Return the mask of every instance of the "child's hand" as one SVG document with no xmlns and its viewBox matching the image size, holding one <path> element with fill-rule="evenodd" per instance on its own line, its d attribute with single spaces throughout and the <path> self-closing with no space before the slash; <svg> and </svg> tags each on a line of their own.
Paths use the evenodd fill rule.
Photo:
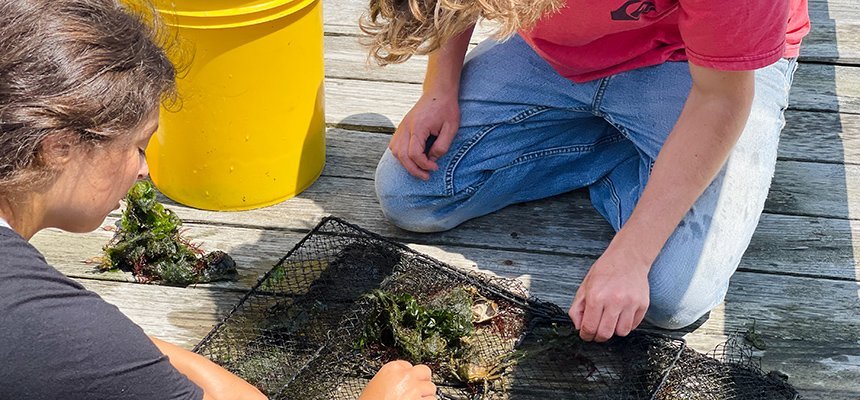
<svg viewBox="0 0 860 400">
<path fill-rule="evenodd" d="M 459 128 L 460 120 L 459 104 L 456 93 L 440 93 L 436 94 L 427 92 L 423 95 L 402 120 L 389 143 L 390 150 L 411 175 L 423 180 L 428 180 L 430 172 L 438 170 L 437 160 L 447 152 Z M 432 145 L 428 148 L 428 140 L 433 137 Z"/>
<path fill-rule="evenodd" d="M 431 371 L 427 366 L 421 365 L 413 366 L 407 361 L 394 361 L 384 365 L 366 387 L 358 400 L 422 400 L 435 399 L 436 387 L 431 380 Z"/>
<path fill-rule="evenodd" d="M 615 336 L 626 336 L 641 323 L 649 305 L 649 290 L 648 273 L 651 267 L 645 262 L 636 262 L 635 258 L 630 257 L 631 251 L 619 252 L 616 246 L 611 245 L 592 266 L 577 291 L 569 313 L 583 340 L 588 341 L 604 342 Z"/>
</svg>

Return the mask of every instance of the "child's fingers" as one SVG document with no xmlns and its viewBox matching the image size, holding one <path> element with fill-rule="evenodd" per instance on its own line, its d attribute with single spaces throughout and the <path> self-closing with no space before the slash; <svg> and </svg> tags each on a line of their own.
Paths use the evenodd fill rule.
<svg viewBox="0 0 860 400">
<path fill-rule="evenodd" d="M 640 307 L 636 312 L 633 318 L 632 326 L 631 330 L 636 329 L 642 322 L 647 311 L 647 303 L 644 307 Z"/>
<path fill-rule="evenodd" d="M 574 323 L 574 327 L 578 330 L 582 329 L 582 319 L 584 311 L 584 297 L 580 294 L 585 292 L 582 290 L 578 290 L 568 314 L 573 322 Z"/>
<path fill-rule="evenodd" d="M 431 161 L 427 156 L 425 152 L 425 147 L 430 133 L 418 134 L 413 131 L 408 148 L 408 156 L 414 164 L 415 164 L 424 171 L 434 171 L 438 169 L 438 167 L 435 162 Z"/>
<path fill-rule="evenodd" d="M 390 147 L 392 154 L 411 175 L 417 178 L 424 180 L 429 179 L 429 174 L 423 169 L 416 165 L 410 157 L 409 152 L 409 144 L 408 133 L 405 133 L 391 140 Z"/>
<path fill-rule="evenodd" d="M 415 177 L 425 181 L 429 179 L 429 173 L 419 167 L 408 157 L 404 157 L 400 159 L 401 163 L 407 170 L 411 175 Z"/>
<path fill-rule="evenodd" d="M 601 317 L 603 313 L 603 306 L 600 304 L 595 305 L 594 302 L 585 301 L 585 304 L 580 327 L 580 337 L 585 341 L 590 341 L 594 340 L 600 325 Z"/>
<path fill-rule="evenodd" d="M 415 386 L 415 390 L 419 397 L 423 398 L 429 396 L 434 396 L 437 390 L 436 385 L 429 381 L 425 381 Z"/>
<path fill-rule="evenodd" d="M 389 148 L 393 156 L 399 160 L 406 156 L 408 148 L 408 138 L 409 134 L 405 127 L 399 127 L 395 133 L 389 143 Z"/>
<path fill-rule="evenodd" d="M 417 365 L 412 368 L 411 373 L 414 378 L 420 380 L 424 380 L 428 381 L 431 379 L 432 375 L 431 369 L 425 365 Z"/>
<path fill-rule="evenodd" d="M 432 145 L 428 153 L 431 160 L 437 160 L 447 153 L 459 127 L 455 124 L 447 122 L 443 124 L 438 136 Z"/>
<path fill-rule="evenodd" d="M 595 336 L 595 341 L 600 342 L 604 342 L 610 339 L 613 335 L 615 333 L 621 311 L 617 305 L 611 305 L 604 308 L 598 330 Z"/>
<path fill-rule="evenodd" d="M 621 315 L 618 318 L 618 324 L 616 325 L 615 334 L 622 337 L 627 336 L 634 328 L 633 324 L 635 316 L 636 310 L 627 309 L 627 310 L 622 311 Z"/>
<path fill-rule="evenodd" d="M 407 361 L 403 360 L 395 360 L 397 361 L 392 361 L 386 364 L 381 368 L 386 369 L 390 369 L 396 371 L 401 371 L 405 372 L 411 370 L 413 367 L 411 363 Z"/>
</svg>

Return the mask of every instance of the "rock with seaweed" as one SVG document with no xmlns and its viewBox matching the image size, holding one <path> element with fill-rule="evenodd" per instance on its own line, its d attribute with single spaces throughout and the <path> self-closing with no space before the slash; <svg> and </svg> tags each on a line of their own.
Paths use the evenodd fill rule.
<svg viewBox="0 0 860 400">
<path fill-rule="evenodd" d="M 371 291 L 364 298 L 370 307 L 365 319 L 364 329 L 354 346 L 374 359 L 381 358 L 387 360 L 401 358 L 411 362 L 427 364 L 445 380 L 445 384 L 462 384 L 473 394 L 487 394 L 490 388 L 498 386 L 502 392 L 508 382 L 503 382 L 508 369 L 518 363 L 525 354 L 514 350 L 515 339 L 506 337 L 500 329 L 506 311 L 495 302 L 485 297 L 474 286 L 464 285 L 432 296 L 422 303 L 409 293 L 397 293 L 380 290 Z"/>
<path fill-rule="evenodd" d="M 450 299 L 441 300 L 435 305 L 424 306 L 419 304 L 413 296 L 407 293 L 396 294 L 380 290 L 374 290 L 365 296 L 371 305 L 365 329 L 356 344 L 357 348 L 362 349 L 372 345 L 379 345 L 396 350 L 398 355 L 413 363 L 436 362 L 443 362 L 450 358 L 455 358 L 465 352 L 467 347 L 462 339 L 470 334 L 475 329 L 472 321 L 471 302 L 468 296 L 463 290 L 458 288 L 449 295 Z"/>
<path fill-rule="evenodd" d="M 181 236 L 182 221 L 171 210 L 167 209 L 156 200 L 156 190 L 149 181 L 139 181 L 131 189 L 126 198 L 126 205 L 114 236 L 104 248 L 104 254 L 98 269 L 105 271 L 117 269 L 133 273 L 136 280 L 143 283 L 158 282 L 171 285 L 186 286 L 190 284 L 235 279 L 237 275 L 236 264 L 227 253 L 216 251 L 206 254 L 198 247 Z"/>
</svg>

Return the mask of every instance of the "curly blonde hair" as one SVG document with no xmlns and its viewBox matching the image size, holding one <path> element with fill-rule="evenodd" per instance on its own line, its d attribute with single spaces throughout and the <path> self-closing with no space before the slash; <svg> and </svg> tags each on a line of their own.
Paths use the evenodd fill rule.
<svg viewBox="0 0 860 400">
<path fill-rule="evenodd" d="M 365 43 L 370 49 L 370 57 L 382 66 L 395 63 L 402 63 L 415 54 L 428 54 L 438 49 L 451 38 L 466 30 L 480 18 L 497 23 L 499 28 L 494 37 L 501 39 L 508 38 L 520 29 L 528 29 L 534 26 L 544 15 L 558 11 L 565 2 L 564 0 L 536 0 L 532 1 L 518 0 L 370 0 L 368 12 L 360 18 L 360 29 L 370 37 Z"/>
</svg>

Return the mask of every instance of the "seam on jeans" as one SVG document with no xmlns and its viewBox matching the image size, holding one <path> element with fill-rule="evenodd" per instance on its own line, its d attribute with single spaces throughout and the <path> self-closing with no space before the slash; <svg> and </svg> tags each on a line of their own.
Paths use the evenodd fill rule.
<svg viewBox="0 0 860 400">
<path fill-rule="evenodd" d="M 600 110 L 600 106 L 602 103 L 603 98 L 610 79 L 613 77 L 609 76 L 601 79 L 597 90 L 595 93 L 592 103 L 592 112 L 598 116 L 602 116 L 603 114 Z"/>
<path fill-rule="evenodd" d="M 630 133 L 627 128 L 620 124 L 614 121 L 610 114 L 602 114 L 598 116 L 600 116 L 608 123 L 621 133 L 626 139 L 631 141 L 635 147 L 635 143 L 630 137 Z"/>
<path fill-rule="evenodd" d="M 784 79 L 785 77 L 784 104 L 780 107 L 779 118 L 779 126 L 777 136 L 778 137 L 786 125 L 785 112 L 788 108 L 790 104 L 790 94 L 791 88 L 795 74 L 799 66 L 799 64 L 796 57 L 788 59 L 789 65 L 785 73 Z M 772 184 L 772 180 L 769 186 Z"/>
<path fill-rule="evenodd" d="M 609 189 L 611 199 L 615 205 L 617 213 L 616 214 L 617 219 L 616 221 L 617 225 L 620 229 L 622 225 L 621 222 L 621 202 L 620 198 L 617 193 L 615 186 L 609 176 L 607 175 L 600 181 L 605 183 Z"/>
<path fill-rule="evenodd" d="M 502 125 L 519 123 L 554 108 L 546 106 L 537 106 L 528 109 L 514 116 L 506 121 L 486 126 L 461 146 L 453 156 L 445 172 L 445 192 L 446 196 L 454 196 L 454 186 L 453 184 L 454 172 L 462 158 L 487 134 L 496 128 Z M 576 111 L 588 111 L 575 108 L 563 110 Z"/>
<path fill-rule="evenodd" d="M 475 194 L 483 185 L 486 181 L 487 180 L 485 180 L 473 185 L 471 185 L 465 188 L 463 191 L 467 196 L 471 196 Z"/>
<path fill-rule="evenodd" d="M 591 151 L 598 147 L 627 140 L 622 134 L 618 133 L 610 136 L 604 137 L 592 143 L 552 148 L 526 154 L 522 155 L 503 167 L 502 168 L 510 167 L 525 162 L 530 161 L 547 156 L 551 156 L 572 153 L 579 153 Z"/>
<path fill-rule="evenodd" d="M 786 71 L 785 76 L 785 92 L 789 94 L 793 82 L 794 76 L 798 67 L 797 58 L 788 59 L 789 65 Z M 786 105 L 788 102 L 788 97 L 786 100 Z"/>
<path fill-rule="evenodd" d="M 503 166 L 492 173 L 508 168 L 516 166 L 522 163 L 533 161 L 546 156 L 552 156 L 564 154 L 587 152 L 601 146 L 612 144 L 627 140 L 622 134 L 616 133 L 590 144 L 559 147 L 531 153 L 521 156 L 504 166 Z M 482 181 L 464 188 L 463 192 L 468 195 L 474 194 L 482 187 L 486 180 Z M 618 200 L 620 205 L 620 199 L 615 193 L 614 195 Z"/>
</svg>

